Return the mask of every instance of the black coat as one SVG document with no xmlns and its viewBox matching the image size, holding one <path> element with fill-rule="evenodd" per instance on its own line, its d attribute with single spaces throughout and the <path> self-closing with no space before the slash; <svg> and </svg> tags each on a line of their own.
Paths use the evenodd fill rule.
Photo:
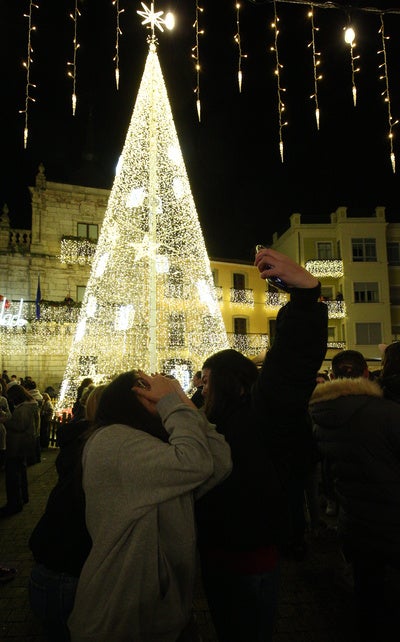
<svg viewBox="0 0 400 642">
<path fill-rule="evenodd" d="M 322 455 L 329 459 L 339 505 L 338 532 L 348 553 L 354 550 L 376 556 L 386 555 L 392 559 L 400 560 L 400 405 L 383 397 L 383 391 L 377 383 L 364 378 L 356 379 L 339 379 L 318 385 L 313 394 L 310 404 L 310 411 L 315 427 L 315 433 Z"/>
<path fill-rule="evenodd" d="M 73 422 L 63 425 L 59 432 L 58 441 L 60 448 L 60 452 L 56 460 L 56 466 L 58 474 L 58 482 L 50 493 L 44 513 L 35 527 L 30 537 L 29 542 L 35 561 L 56 572 L 64 572 L 75 577 L 79 577 L 83 565 L 91 549 L 92 542 L 86 526 L 85 517 L 85 498 L 81 481 L 81 436 L 90 424 L 84 420 L 79 422 Z"/>
<path fill-rule="evenodd" d="M 253 551 L 259 547 L 272 544 L 285 545 L 288 533 L 287 484 L 290 475 L 305 473 L 312 458 L 312 432 L 307 403 L 315 386 L 315 379 L 326 352 L 327 334 L 327 305 L 318 302 L 320 286 L 313 289 L 293 289 L 290 301 L 278 313 L 276 334 L 273 345 L 268 352 L 251 396 L 238 399 L 236 404 L 216 419 L 217 428 L 225 437 L 231 448 L 233 467 L 231 475 L 222 483 L 196 502 L 196 515 L 200 550 L 211 547 L 240 551 Z"/>
</svg>

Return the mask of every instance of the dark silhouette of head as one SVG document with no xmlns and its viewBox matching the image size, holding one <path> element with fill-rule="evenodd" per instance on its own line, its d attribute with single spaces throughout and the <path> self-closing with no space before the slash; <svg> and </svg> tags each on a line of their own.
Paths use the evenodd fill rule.
<svg viewBox="0 0 400 642">
<path fill-rule="evenodd" d="M 400 342 L 394 342 L 387 345 L 383 354 L 382 363 L 381 376 L 384 377 L 400 374 Z"/>
<path fill-rule="evenodd" d="M 334 378 L 351 378 L 368 377 L 368 365 L 363 355 L 359 351 L 351 350 L 344 350 L 333 357 L 332 362 L 332 371 Z"/>
<path fill-rule="evenodd" d="M 152 415 L 144 406 L 132 388 L 140 385 L 140 376 L 136 370 L 132 370 L 121 374 L 105 386 L 100 397 L 95 415 L 95 419 L 94 423 L 96 428 L 103 426 L 114 424 L 124 424 L 151 434 L 165 441 L 168 441 L 168 435 L 158 415 Z"/>
<path fill-rule="evenodd" d="M 250 393 L 251 388 L 258 376 L 258 370 L 255 364 L 249 359 L 239 352 L 233 349 L 227 349 L 216 353 L 206 359 L 203 365 L 203 370 L 208 369 L 209 373 L 205 398 L 205 411 L 208 417 L 215 417 L 233 405 L 236 404 L 239 398 Z"/>
</svg>

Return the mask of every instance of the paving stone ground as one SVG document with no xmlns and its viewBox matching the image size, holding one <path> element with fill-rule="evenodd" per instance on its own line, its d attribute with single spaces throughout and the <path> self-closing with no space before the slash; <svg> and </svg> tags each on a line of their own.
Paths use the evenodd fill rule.
<svg viewBox="0 0 400 642">
<path fill-rule="evenodd" d="M 282 581 L 279 611 L 274 642 L 359 642 L 355 627 L 351 581 L 349 570 L 340 553 L 334 529 L 330 528 L 317 538 L 308 537 L 309 553 L 303 561 L 284 559 L 282 563 Z M 6 584 L 0 584 L 0 642 L 46 642 L 41 626 L 30 610 L 27 591 L 28 580 L 33 561 L 27 542 L 31 531 L 41 514 L 49 492 L 55 482 L 56 474 L 54 464 L 58 449 L 50 449 L 42 453 L 42 462 L 28 468 L 30 500 L 21 513 L 8 518 L 0 519 L 0 564 L 17 567 L 18 571 L 17 577 Z M 194 608 L 204 642 L 217 642 L 200 579 L 197 584 Z M 394 575 L 388 580 L 392 598 L 400 604 L 399 577 Z M 5 504 L 4 473 L 0 471 L 0 506 Z M 389 634 L 385 632 L 380 641 L 389 642 Z M 334 518 L 329 518 L 330 526 L 334 526 Z M 398 631 L 393 639 L 400 640 Z"/>
</svg>

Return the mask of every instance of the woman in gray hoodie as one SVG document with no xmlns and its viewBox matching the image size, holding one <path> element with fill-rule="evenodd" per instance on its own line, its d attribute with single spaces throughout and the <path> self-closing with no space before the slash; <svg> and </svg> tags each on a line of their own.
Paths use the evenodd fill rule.
<svg viewBox="0 0 400 642">
<path fill-rule="evenodd" d="M 121 374 L 105 388 L 99 403 L 94 429 L 84 447 L 82 461 L 82 479 L 86 502 L 86 522 L 92 541 L 92 548 L 81 572 L 73 610 L 68 622 L 73 642 L 177 642 L 190 624 L 196 565 L 196 534 L 193 501 L 225 478 L 231 471 L 230 449 L 224 438 L 187 397 L 177 381 L 160 375 L 148 376 L 138 370 Z"/>
</svg>

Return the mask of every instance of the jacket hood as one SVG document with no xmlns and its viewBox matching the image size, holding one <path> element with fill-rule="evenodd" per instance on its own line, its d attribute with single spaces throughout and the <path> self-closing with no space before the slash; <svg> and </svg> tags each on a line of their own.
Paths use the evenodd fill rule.
<svg viewBox="0 0 400 642">
<path fill-rule="evenodd" d="M 314 422 L 322 426 L 328 427 L 331 426 L 336 428 L 344 423 L 349 421 L 352 415 L 358 411 L 360 407 L 368 403 L 371 397 L 378 398 L 383 398 L 383 391 L 379 384 L 364 377 L 353 379 L 338 379 L 323 383 L 317 385 L 312 394 L 309 405 L 311 415 Z"/>
</svg>

